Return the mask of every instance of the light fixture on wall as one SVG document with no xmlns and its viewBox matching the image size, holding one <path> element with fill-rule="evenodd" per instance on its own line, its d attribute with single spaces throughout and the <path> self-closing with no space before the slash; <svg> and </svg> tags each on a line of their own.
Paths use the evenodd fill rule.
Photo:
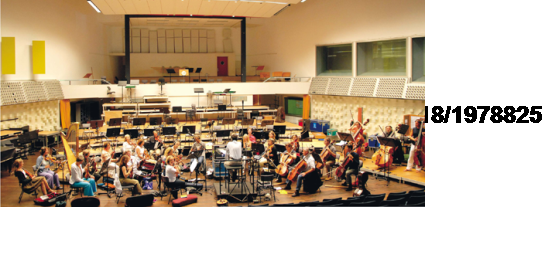
<svg viewBox="0 0 549 268">
<path fill-rule="evenodd" d="M 90 0 L 87 0 L 88 4 L 89 4 L 99 13 L 101 13 L 100 9 Z"/>
</svg>

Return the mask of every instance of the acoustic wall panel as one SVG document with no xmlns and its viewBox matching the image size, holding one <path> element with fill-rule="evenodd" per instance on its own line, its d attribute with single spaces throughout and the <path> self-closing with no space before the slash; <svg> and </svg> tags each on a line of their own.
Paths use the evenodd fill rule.
<svg viewBox="0 0 549 268">
<path fill-rule="evenodd" d="M 324 77 L 314 77 L 312 80 L 309 91 L 309 94 L 325 94 L 329 83 L 330 78 Z"/>
<path fill-rule="evenodd" d="M 194 53 L 198 53 L 199 51 L 199 38 L 195 37 L 196 38 L 191 37 L 191 52 Z"/>
<path fill-rule="evenodd" d="M 387 98 L 402 98 L 404 90 L 406 86 L 407 80 L 406 78 L 379 78 L 378 86 L 376 92 L 376 97 Z"/>
<path fill-rule="evenodd" d="M 48 100 L 45 89 L 41 83 L 40 82 L 32 81 L 26 81 L 22 83 L 24 93 L 25 91 L 27 102 L 35 102 L 46 101 Z"/>
<path fill-rule="evenodd" d="M 167 37 L 166 40 L 166 53 L 174 53 L 175 50 L 174 45 L 174 38 L 172 37 Z"/>
<path fill-rule="evenodd" d="M 352 83 L 350 95 L 352 96 L 367 97 L 373 97 L 374 95 L 375 88 L 377 83 L 377 78 L 354 78 Z"/>
<path fill-rule="evenodd" d="M 141 29 L 141 33 L 140 31 L 141 37 L 149 37 L 149 30 L 147 29 Z"/>
<path fill-rule="evenodd" d="M 132 53 L 139 53 L 141 52 L 141 48 L 140 44 L 141 42 L 141 38 L 139 37 L 132 37 Z"/>
<path fill-rule="evenodd" d="M 214 53 L 216 52 L 216 48 L 215 39 L 207 39 L 207 47 L 208 53 Z"/>
<path fill-rule="evenodd" d="M 158 29 L 158 53 L 166 53 L 166 31 L 163 29 Z"/>
<path fill-rule="evenodd" d="M 2 67 L 2 74 L 14 74 L 16 73 L 15 62 L 15 37 L 2 37 L 2 47 L 1 51 L 2 53 L 1 57 Z"/>
<path fill-rule="evenodd" d="M 11 105 L 15 104 L 26 103 L 27 101 L 25 93 L 23 90 L 23 86 L 22 86 L 21 82 L 2 82 L 1 85 L 2 105 Z"/>
<path fill-rule="evenodd" d="M 141 31 L 141 29 L 132 29 L 131 32 L 131 36 L 134 37 L 140 37 Z"/>
<path fill-rule="evenodd" d="M 182 34 L 182 30 L 180 29 L 174 29 L 174 38 L 183 37 Z"/>
<path fill-rule="evenodd" d="M 208 51 L 207 45 L 208 39 L 206 38 L 200 38 L 199 43 L 199 52 L 202 53 L 207 53 Z"/>
<path fill-rule="evenodd" d="M 40 82 L 42 86 L 45 90 L 47 98 L 47 100 L 60 100 L 64 99 L 64 95 L 62 89 L 61 84 L 59 80 L 45 80 L 47 81 L 42 81 Z"/>
<path fill-rule="evenodd" d="M 183 38 L 183 52 L 186 53 L 191 53 L 191 38 Z"/>
<path fill-rule="evenodd" d="M 203 29 L 200 29 L 199 32 L 199 37 L 202 38 L 207 38 L 207 30 Z"/>
<path fill-rule="evenodd" d="M 407 88 L 405 95 L 405 98 L 408 99 L 414 99 L 425 100 L 425 85 L 408 85 Z"/>
<path fill-rule="evenodd" d="M 325 94 L 332 95 L 342 95 L 347 96 L 348 94 L 352 79 L 353 78 L 331 78 L 329 83 L 327 93 Z"/>
<path fill-rule="evenodd" d="M 183 38 L 181 37 L 175 37 L 174 40 L 175 53 L 182 53 L 183 51 Z"/>
<path fill-rule="evenodd" d="M 174 36 L 174 30 L 172 29 L 167 29 L 166 32 L 166 37 L 169 38 L 173 38 Z"/>
<path fill-rule="evenodd" d="M 32 43 L 32 52 L 33 70 L 33 74 L 45 74 L 46 72 L 45 57 L 45 41 L 38 41 L 34 40 Z"/>
<path fill-rule="evenodd" d="M 182 31 L 182 37 L 186 38 L 190 38 L 191 36 L 191 30 L 185 29 L 183 30 Z"/>
<path fill-rule="evenodd" d="M 215 30 L 207 30 L 207 38 L 210 39 L 214 39 L 215 37 Z"/>
<path fill-rule="evenodd" d="M 149 49 L 150 53 L 158 53 L 158 45 L 157 32 L 155 31 L 150 31 L 149 34 Z"/>
<path fill-rule="evenodd" d="M 231 39 L 224 39 L 223 42 L 223 48 L 225 53 L 233 53 L 233 48 Z"/>
<path fill-rule="evenodd" d="M 198 38 L 199 36 L 199 30 L 191 30 L 191 38 Z"/>
</svg>

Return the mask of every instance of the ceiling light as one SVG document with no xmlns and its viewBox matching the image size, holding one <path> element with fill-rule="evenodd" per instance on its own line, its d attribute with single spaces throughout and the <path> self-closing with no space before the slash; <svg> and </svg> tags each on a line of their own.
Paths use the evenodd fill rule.
<svg viewBox="0 0 549 268">
<path fill-rule="evenodd" d="M 190 14 L 191 17 L 194 15 Z"/>
<path fill-rule="evenodd" d="M 301 0 L 301 2 L 305 2 L 307 0 Z"/>
<path fill-rule="evenodd" d="M 97 6 L 90 0 L 87 0 L 87 1 L 98 13 L 102 13 L 101 12 Z"/>
</svg>

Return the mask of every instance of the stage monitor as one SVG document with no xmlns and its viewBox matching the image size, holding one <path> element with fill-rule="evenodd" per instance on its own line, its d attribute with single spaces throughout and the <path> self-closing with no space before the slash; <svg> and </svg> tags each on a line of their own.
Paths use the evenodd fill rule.
<svg viewBox="0 0 549 268">
<path fill-rule="evenodd" d="M 121 126 L 122 120 L 122 118 L 111 118 L 109 121 L 109 125 L 110 127 L 117 126 Z"/>
<path fill-rule="evenodd" d="M 150 118 L 150 125 L 153 126 L 161 125 L 162 123 L 162 117 L 152 117 L 154 118 Z"/>
<path fill-rule="evenodd" d="M 182 128 L 182 132 L 183 134 L 187 134 L 194 135 L 196 131 L 196 126 L 192 125 L 190 126 L 183 126 Z"/>
<path fill-rule="evenodd" d="M 120 136 L 120 132 L 121 128 L 119 127 L 117 128 L 108 128 L 106 134 L 107 137 L 116 137 Z"/>
<path fill-rule="evenodd" d="M 139 129 L 124 129 L 124 135 L 130 135 L 131 139 L 137 139 L 139 136 Z"/>
<path fill-rule="evenodd" d="M 177 113 L 182 112 L 182 106 L 173 106 L 172 108 L 174 113 Z"/>
<path fill-rule="evenodd" d="M 145 125 L 146 121 L 146 118 L 133 118 L 132 125 L 136 126 L 140 126 Z"/>
<path fill-rule="evenodd" d="M 226 105 L 218 105 L 218 111 L 226 111 L 227 109 L 226 110 Z"/>
<path fill-rule="evenodd" d="M 284 125 L 275 125 L 274 128 L 274 132 L 279 134 L 284 135 L 286 132 L 286 126 Z"/>
<path fill-rule="evenodd" d="M 162 130 L 162 134 L 165 135 L 176 135 L 176 127 L 163 127 Z"/>
</svg>

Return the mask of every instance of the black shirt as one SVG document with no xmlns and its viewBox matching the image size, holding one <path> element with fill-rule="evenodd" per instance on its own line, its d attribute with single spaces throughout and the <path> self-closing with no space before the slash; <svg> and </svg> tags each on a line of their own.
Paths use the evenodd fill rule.
<svg viewBox="0 0 549 268">
<path fill-rule="evenodd" d="M 353 152 L 351 152 L 352 157 L 353 155 L 353 160 L 348 164 L 348 168 L 351 169 L 359 169 L 359 157 L 357 153 Z"/>
<path fill-rule="evenodd" d="M 412 138 L 413 136 L 413 138 L 417 138 L 418 137 L 420 132 L 419 133 L 419 129 L 414 127 L 413 130 Z M 425 132 L 425 130 L 424 128 L 422 132 Z"/>
<path fill-rule="evenodd" d="M 271 154 L 269 156 L 272 160 L 275 165 L 279 165 L 279 161 L 278 152 L 276 148 L 277 147 L 273 145 L 271 152 Z"/>
</svg>

